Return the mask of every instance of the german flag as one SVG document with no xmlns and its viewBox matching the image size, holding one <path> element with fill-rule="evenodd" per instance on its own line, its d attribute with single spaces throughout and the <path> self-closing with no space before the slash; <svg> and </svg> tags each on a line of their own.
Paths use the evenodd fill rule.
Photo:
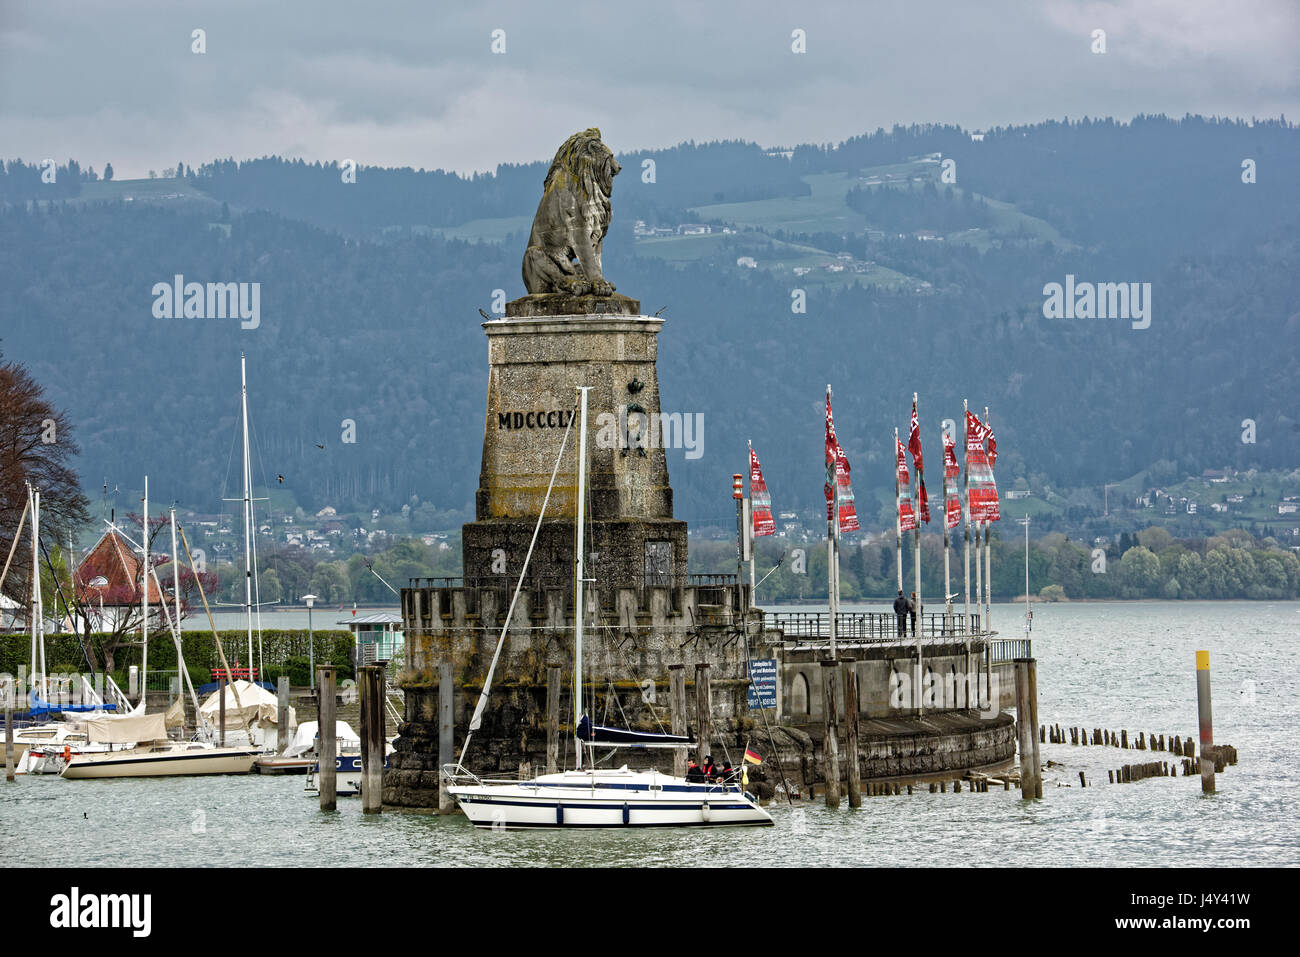
<svg viewBox="0 0 1300 957">
<path fill-rule="evenodd" d="M 751 748 L 747 747 L 743 759 L 743 763 L 751 763 L 757 765 L 761 765 L 763 760 L 759 754 Z"/>
</svg>

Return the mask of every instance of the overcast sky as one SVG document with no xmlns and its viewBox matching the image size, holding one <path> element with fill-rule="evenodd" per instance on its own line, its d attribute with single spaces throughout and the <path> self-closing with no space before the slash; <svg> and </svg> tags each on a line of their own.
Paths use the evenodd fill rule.
<svg viewBox="0 0 1300 957">
<path fill-rule="evenodd" d="M 769 146 L 833 141 L 894 123 L 945 122 L 976 128 L 1086 115 L 1128 118 L 1142 112 L 1300 118 L 1300 4 L 1293 0 L 1102 2 L 796 2 L 669 0 L 498 3 L 370 2 L 116 0 L 112 3 L 0 0 L 0 158 L 77 160 L 100 171 L 111 160 L 120 179 L 176 164 L 276 154 L 322 160 L 351 158 L 368 165 L 481 170 L 503 163 L 547 159 L 570 132 L 594 125 L 616 151 L 673 145 L 684 140 L 747 139 Z M 206 54 L 191 53 L 193 30 L 206 31 Z M 792 30 L 805 30 L 807 53 L 792 53 Z M 491 52 L 493 30 L 504 30 L 506 53 Z M 1098 28 L 1105 31 L 1106 54 L 1090 51 Z"/>
</svg>

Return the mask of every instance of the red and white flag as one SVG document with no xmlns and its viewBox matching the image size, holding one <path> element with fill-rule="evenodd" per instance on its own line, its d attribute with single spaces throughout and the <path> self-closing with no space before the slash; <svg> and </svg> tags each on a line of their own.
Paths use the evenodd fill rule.
<svg viewBox="0 0 1300 957">
<path fill-rule="evenodd" d="M 850 466 L 835 434 L 830 398 L 828 389 L 826 408 L 826 435 L 825 446 L 826 478 L 825 491 L 828 521 L 833 520 L 836 501 L 834 495 L 838 497 L 839 529 L 840 533 L 860 530 L 855 510 L 854 498 L 850 482 Z"/>
<path fill-rule="evenodd" d="M 912 457 L 912 461 L 918 477 L 918 511 L 921 522 L 929 524 L 930 518 L 928 499 L 923 476 L 923 462 L 921 441 L 917 410 L 917 403 L 914 396 L 909 435 L 908 449 Z"/>
<path fill-rule="evenodd" d="M 771 509 L 770 495 L 763 477 L 758 458 L 751 445 L 749 450 L 750 462 L 750 494 L 753 530 L 753 538 L 774 535 L 775 529 Z"/>
<path fill-rule="evenodd" d="M 914 397 L 912 410 L 908 445 L 908 449 L 912 456 L 913 466 L 919 474 L 923 473 L 923 462 L 921 441 L 917 410 L 917 404 Z"/>
<path fill-rule="evenodd" d="M 916 528 L 916 517 L 912 506 L 910 486 L 910 477 L 906 460 L 906 451 L 901 441 L 896 439 L 899 527 L 899 531 L 908 531 Z"/>
<path fill-rule="evenodd" d="M 960 523 L 961 515 L 960 495 L 956 481 L 960 474 L 960 469 L 955 454 L 955 443 L 951 435 L 944 431 L 943 436 L 945 514 L 946 529 L 953 529 Z"/>
<path fill-rule="evenodd" d="M 970 519 L 977 522 L 1000 520 L 996 487 L 985 443 L 992 431 L 972 412 L 966 411 L 966 462 Z"/>
</svg>

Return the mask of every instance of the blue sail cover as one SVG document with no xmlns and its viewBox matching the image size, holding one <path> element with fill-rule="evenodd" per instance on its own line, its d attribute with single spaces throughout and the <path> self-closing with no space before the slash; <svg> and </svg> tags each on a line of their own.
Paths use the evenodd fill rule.
<svg viewBox="0 0 1300 957">
<path fill-rule="evenodd" d="M 585 714 L 577 727 L 577 739 L 590 744 L 602 744 L 628 746 L 689 746 L 694 743 L 688 736 L 659 733 L 633 731 L 625 729 L 594 725 Z"/>
<path fill-rule="evenodd" d="M 84 705 L 54 704 L 41 700 L 38 696 L 36 689 L 32 689 L 29 695 L 29 711 L 32 717 L 48 715 L 54 713 L 81 713 L 107 711 L 116 711 L 117 704 L 108 703 L 101 705 L 88 704 Z"/>
</svg>

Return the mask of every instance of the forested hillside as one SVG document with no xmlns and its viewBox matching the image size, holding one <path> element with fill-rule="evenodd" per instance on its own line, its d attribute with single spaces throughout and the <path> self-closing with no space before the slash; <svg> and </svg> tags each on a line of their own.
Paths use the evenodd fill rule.
<svg viewBox="0 0 1300 957">
<path fill-rule="evenodd" d="M 621 156 L 605 274 L 650 314 L 665 306 L 659 363 L 663 410 L 705 414 L 703 456 L 669 453 L 678 514 L 691 521 L 727 515 L 731 473 L 743 470 L 747 438 L 761 454 L 776 508 L 815 511 L 823 495 L 822 404 L 826 382 L 834 385 L 837 422 L 866 524 L 884 520 L 892 495 L 892 430 L 906 427 L 912 391 L 920 394 L 925 443 L 937 463 L 939 421 L 959 417 L 963 398 L 990 409 L 999 440 L 998 482 L 1067 488 L 1118 481 L 1143 471 L 1163 483 L 1213 467 L 1295 469 L 1300 425 L 1294 385 L 1300 373 L 1300 133 L 1283 121 L 1240 123 L 1154 117 L 1121 124 L 1106 120 L 987 131 L 981 142 L 953 127 L 915 127 L 867 135 L 833 147 L 718 143 Z M 141 474 L 192 506 L 233 494 L 240 351 L 248 354 L 257 480 L 292 493 L 304 508 L 396 508 L 415 497 L 447 511 L 448 524 L 469 516 L 478 475 L 486 383 L 486 351 L 478 310 L 523 293 L 518 261 L 549 158 L 479 176 L 361 168 L 355 184 L 342 183 L 339 168 L 279 159 L 180 162 L 176 180 L 105 183 L 76 167 L 56 194 L 43 193 L 37 166 L 9 162 L 0 181 L 0 336 L 6 357 L 23 362 L 77 424 L 85 487 L 138 487 Z M 1044 319 L 1044 285 L 1069 275 L 1081 282 L 1150 283 L 1150 328 L 1135 329 L 1127 318 Z M 260 319 L 255 329 L 229 318 L 156 318 L 154 284 L 187 281 L 260 283 Z M 635 219 L 669 229 L 685 221 L 714 223 L 711 235 L 634 240 Z M 1243 419 L 1256 421 L 1256 442 L 1243 444 Z M 506 240 L 473 242 L 442 238 L 438 232 Z M 1242 182 L 1245 159 L 1254 160 L 1256 182 Z M 954 160 L 955 183 L 942 181 L 945 159 Z M 791 310 L 802 289 L 806 312 Z"/>
</svg>

